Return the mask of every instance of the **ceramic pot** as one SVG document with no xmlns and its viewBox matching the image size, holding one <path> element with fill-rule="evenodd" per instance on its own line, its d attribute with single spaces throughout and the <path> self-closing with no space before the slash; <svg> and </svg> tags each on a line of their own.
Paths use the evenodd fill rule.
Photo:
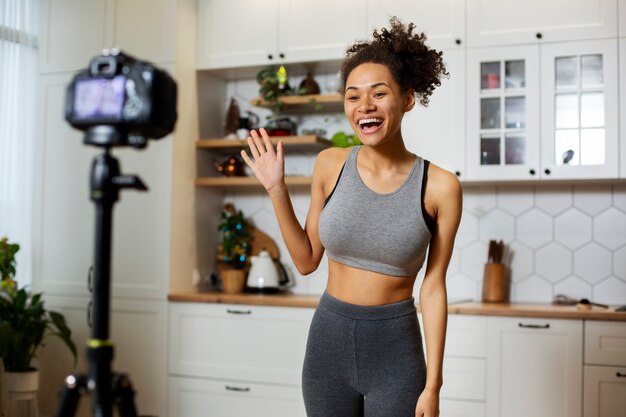
<svg viewBox="0 0 626 417">
<path fill-rule="evenodd" d="M 39 386 L 39 371 L 35 370 L 24 372 L 4 372 L 4 388 L 7 394 L 7 417 L 38 417 L 37 398 L 37 394 Z"/>
<path fill-rule="evenodd" d="M 229 269 L 221 271 L 222 286 L 225 293 L 240 293 L 244 290 L 246 274 L 244 270 L 234 269 Z"/>
</svg>

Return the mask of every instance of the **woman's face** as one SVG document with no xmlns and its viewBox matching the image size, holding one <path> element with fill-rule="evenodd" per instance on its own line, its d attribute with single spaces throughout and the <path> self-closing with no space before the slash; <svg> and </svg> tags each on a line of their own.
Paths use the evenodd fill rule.
<svg viewBox="0 0 626 417">
<path fill-rule="evenodd" d="M 374 146 L 390 140 L 401 138 L 401 123 L 404 113 L 412 108 L 414 104 L 414 100 L 412 92 L 403 93 L 389 70 L 385 65 L 372 63 L 364 63 L 353 69 L 347 77 L 344 101 L 344 110 L 347 118 L 353 130 L 364 144 Z"/>
</svg>

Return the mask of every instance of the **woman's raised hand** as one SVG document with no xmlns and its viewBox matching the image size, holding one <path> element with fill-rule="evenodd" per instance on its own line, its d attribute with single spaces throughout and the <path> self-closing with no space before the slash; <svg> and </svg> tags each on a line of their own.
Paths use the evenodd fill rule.
<svg viewBox="0 0 626 417">
<path fill-rule="evenodd" d="M 253 171 L 256 177 L 269 193 L 276 187 L 284 184 L 284 161 L 282 140 L 279 142 L 275 151 L 267 133 L 262 127 L 259 131 L 261 135 L 261 138 L 255 129 L 251 131 L 251 137 L 246 138 L 251 151 L 254 161 L 249 157 L 245 150 L 241 150 L 241 155 L 246 163 Z"/>
</svg>

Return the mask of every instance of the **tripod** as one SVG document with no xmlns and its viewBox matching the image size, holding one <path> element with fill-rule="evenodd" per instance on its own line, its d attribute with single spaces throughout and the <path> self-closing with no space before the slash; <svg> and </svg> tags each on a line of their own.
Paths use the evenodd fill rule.
<svg viewBox="0 0 626 417">
<path fill-rule="evenodd" d="M 112 374 L 111 367 L 114 350 L 113 344 L 109 337 L 110 288 L 111 243 L 112 231 L 112 216 L 113 206 L 118 199 L 120 190 L 126 188 L 131 188 L 143 191 L 148 189 L 139 177 L 132 175 L 121 175 L 118 160 L 111 155 L 111 146 L 129 143 L 139 147 L 145 146 L 145 139 L 134 137 L 132 141 L 112 128 L 100 126 L 86 133 L 85 143 L 104 147 L 104 153 L 95 156 L 92 162 L 90 174 L 90 199 L 95 203 L 96 211 L 95 250 L 93 274 L 92 309 L 92 333 L 87 345 L 87 355 L 89 362 L 89 376 L 73 374 L 66 377 L 55 417 L 67 417 L 74 416 L 81 395 L 88 392 L 92 393 L 92 416 L 97 417 L 112 417 L 114 403 L 117 407 L 120 417 L 136 417 L 137 413 L 134 404 L 134 392 L 129 378 L 123 374 Z"/>
</svg>

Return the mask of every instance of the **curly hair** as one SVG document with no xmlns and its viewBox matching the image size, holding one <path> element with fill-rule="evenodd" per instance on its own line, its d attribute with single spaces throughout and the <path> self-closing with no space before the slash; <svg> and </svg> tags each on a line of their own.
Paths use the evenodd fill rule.
<svg viewBox="0 0 626 417">
<path fill-rule="evenodd" d="M 346 57 L 341 66 L 341 76 L 344 87 L 350 73 L 358 66 L 365 63 L 373 63 L 385 65 L 389 70 L 403 92 L 413 89 L 416 98 L 424 106 L 428 105 L 430 96 L 436 87 L 440 86 L 442 76 L 449 76 L 442 58 L 443 53 L 430 48 L 425 43 L 427 38 L 424 33 L 413 33 L 416 26 L 412 23 L 405 25 L 395 16 L 390 19 L 390 29 L 384 28 L 373 32 L 373 40 L 357 42 L 348 48 L 346 52 Z"/>
</svg>

